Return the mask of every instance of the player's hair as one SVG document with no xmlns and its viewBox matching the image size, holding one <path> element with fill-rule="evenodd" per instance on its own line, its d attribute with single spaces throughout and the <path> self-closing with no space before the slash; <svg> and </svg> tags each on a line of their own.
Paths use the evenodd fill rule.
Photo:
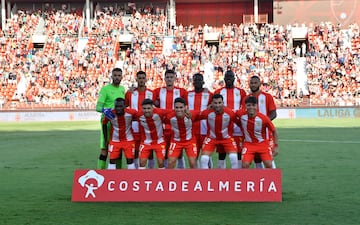
<svg viewBox="0 0 360 225">
<path fill-rule="evenodd" d="M 177 97 L 176 99 L 175 97 L 174 104 L 177 103 L 184 103 L 182 104 L 186 105 L 186 103 L 185 99 L 181 97 Z"/>
<path fill-rule="evenodd" d="M 245 104 L 251 103 L 252 104 L 257 104 L 258 102 L 256 97 L 254 96 L 248 96 L 245 100 Z"/>
<path fill-rule="evenodd" d="M 260 81 L 260 77 L 256 75 L 254 75 L 249 79 L 251 80 L 252 79 L 256 79 Z"/>
<path fill-rule="evenodd" d="M 200 73 L 196 73 L 193 75 L 193 79 L 195 79 L 195 77 L 199 77 L 203 78 L 203 75 Z"/>
<path fill-rule="evenodd" d="M 224 77 L 227 76 L 231 76 L 235 78 L 235 73 L 231 70 L 227 70 L 224 75 Z"/>
<path fill-rule="evenodd" d="M 147 104 L 153 105 L 154 103 L 152 99 L 149 99 L 147 98 L 143 100 L 142 102 L 142 106 L 145 105 L 149 105 Z"/>
<path fill-rule="evenodd" d="M 220 94 L 214 94 L 212 98 L 212 100 L 221 98 L 223 101 L 223 96 Z"/>
<path fill-rule="evenodd" d="M 125 99 L 120 97 L 115 99 L 115 104 L 118 102 L 125 102 Z"/>
<path fill-rule="evenodd" d="M 168 69 L 166 70 L 164 75 L 166 76 L 168 74 L 172 74 L 176 75 L 175 71 L 171 69 Z"/>
<path fill-rule="evenodd" d="M 144 74 L 146 77 L 146 72 L 145 72 L 141 70 L 136 73 L 136 77 L 137 77 L 142 74 Z"/>
<path fill-rule="evenodd" d="M 121 72 L 122 73 L 123 72 L 121 68 L 116 67 L 116 69 L 115 67 L 112 71 L 112 73 L 115 72 Z"/>
</svg>

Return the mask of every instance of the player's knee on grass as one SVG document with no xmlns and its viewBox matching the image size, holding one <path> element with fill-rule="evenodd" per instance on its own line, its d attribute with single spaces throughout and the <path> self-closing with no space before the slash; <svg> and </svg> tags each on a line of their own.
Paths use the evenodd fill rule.
<svg viewBox="0 0 360 225">
<path fill-rule="evenodd" d="M 146 167 L 147 159 L 145 158 L 140 158 L 140 167 Z"/>
<path fill-rule="evenodd" d="M 245 169 L 250 167 L 250 162 L 244 162 L 243 160 L 242 164 L 242 168 L 246 168 Z"/>
<path fill-rule="evenodd" d="M 189 164 L 190 168 L 195 169 L 193 168 L 197 168 L 197 166 L 196 157 L 189 157 L 188 160 L 189 160 Z"/>
<path fill-rule="evenodd" d="M 161 159 L 156 160 L 158 161 L 158 168 L 164 168 L 164 161 L 165 160 Z"/>
<path fill-rule="evenodd" d="M 266 160 L 264 161 L 263 161 L 265 168 L 272 168 L 272 160 Z"/>
<path fill-rule="evenodd" d="M 168 168 L 170 169 L 174 169 L 175 167 L 177 158 L 171 157 L 169 157 L 168 160 Z"/>
</svg>

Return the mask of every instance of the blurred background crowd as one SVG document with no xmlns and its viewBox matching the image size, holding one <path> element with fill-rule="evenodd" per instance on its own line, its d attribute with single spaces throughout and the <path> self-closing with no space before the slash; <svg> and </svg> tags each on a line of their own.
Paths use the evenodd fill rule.
<svg viewBox="0 0 360 225">
<path fill-rule="evenodd" d="M 148 77 L 148 87 L 153 89 L 164 85 L 163 77 L 165 69 L 175 69 L 178 78 L 177 86 L 192 90 L 192 75 L 197 72 L 204 73 L 208 90 L 214 90 L 224 85 L 223 76 L 225 71 L 231 69 L 237 75 L 236 86 L 249 90 L 248 83 L 251 76 L 258 75 L 262 78 L 263 90 L 272 94 L 277 105 L 283 107 L 336 106 L 360 106 L 360 65 L 359 50 L 360 46 L 359 25 L 354 23 L 345 28 L 329 22 L 315 24 L 291 24 L 284 26 L 269 24 L 225 24 L 221 27 L 203 26 L 184 26 L 180 24 L 168 31 L 163 7 L 156 6 L 133 9 L 107 6 L 97 10 L 90 30 L 84 23 L 82 13 L 75 9 L 18 10 L 17 14 L 6 20 L 6 25 L 0 32 L 0 109 L 5 110 L 48 108 L 75 109 L 94 109 L 100 88 L 110 82 L 111 70 L 116 67 L 120 67 L 124 70 L 122 84 L 126 87 L 136 86 L 135 75 L 138 70 L 144 70 Z M 292 27 L 305 27 L 307 31 L 307 42 L 296 46 L 292 41 Z M 207 42 L 204 38 L 209 33 L 219 33 L 216 44 Z M 42 46 L 34 42 L 33 37 L 38 34 L 46 37 Z M 121 45 L 119 37 L 131 37 L 129 45 Z M 306 85 L 298 85 L 300 74 L 305 75 Z"/>
</svg>

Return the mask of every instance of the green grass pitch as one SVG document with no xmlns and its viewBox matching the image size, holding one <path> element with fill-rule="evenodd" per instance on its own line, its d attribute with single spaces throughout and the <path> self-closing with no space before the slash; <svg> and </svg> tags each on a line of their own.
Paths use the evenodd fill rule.
<svg viewBox="0 0 360 225">
<path fill-rule="evenodd" d="M 133 224 L 181 225 L 192 224 L 233 225 L 237 224 L 252 225 L 274 224 L 278 225 L 331 224 L 337 225 L 360 224 L 360 190 L 360 119 L 308 119 L 288 120 L 276 119 L 275 123 L 279 130 L 280 142 L 279 141 L 280 155 L 276 158 L 277 166 L 283 170 L 283 203 L 226 203 L 222 202 L 192 203 L 71 203 L 71 196 L 74 169 L 95 168 L 99 151 L 99 122 L 0 123 L 0 224 L 8 225 L 29 224 L 59 225 L 74 224 L 98 225 Z"/>
</svg>

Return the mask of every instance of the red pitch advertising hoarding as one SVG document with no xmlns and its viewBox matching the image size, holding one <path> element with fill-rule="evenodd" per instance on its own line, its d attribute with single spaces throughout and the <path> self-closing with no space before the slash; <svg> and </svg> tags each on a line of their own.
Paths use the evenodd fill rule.
<svg viewBox="0 0 360 225">
<path fill-rule="evenodd" d="M 212 169 L 206 170 L 194 169 L 184 169 L 182 170 L 76 170 L 74 174 L 72 197 L 72 202 L 142 202 L 146 201 L 155 202 L 174 202 L 178 201 L 187 202 L 263 202 L 282 202 L 282 190 L 281 169 Z"/>
</svg>

